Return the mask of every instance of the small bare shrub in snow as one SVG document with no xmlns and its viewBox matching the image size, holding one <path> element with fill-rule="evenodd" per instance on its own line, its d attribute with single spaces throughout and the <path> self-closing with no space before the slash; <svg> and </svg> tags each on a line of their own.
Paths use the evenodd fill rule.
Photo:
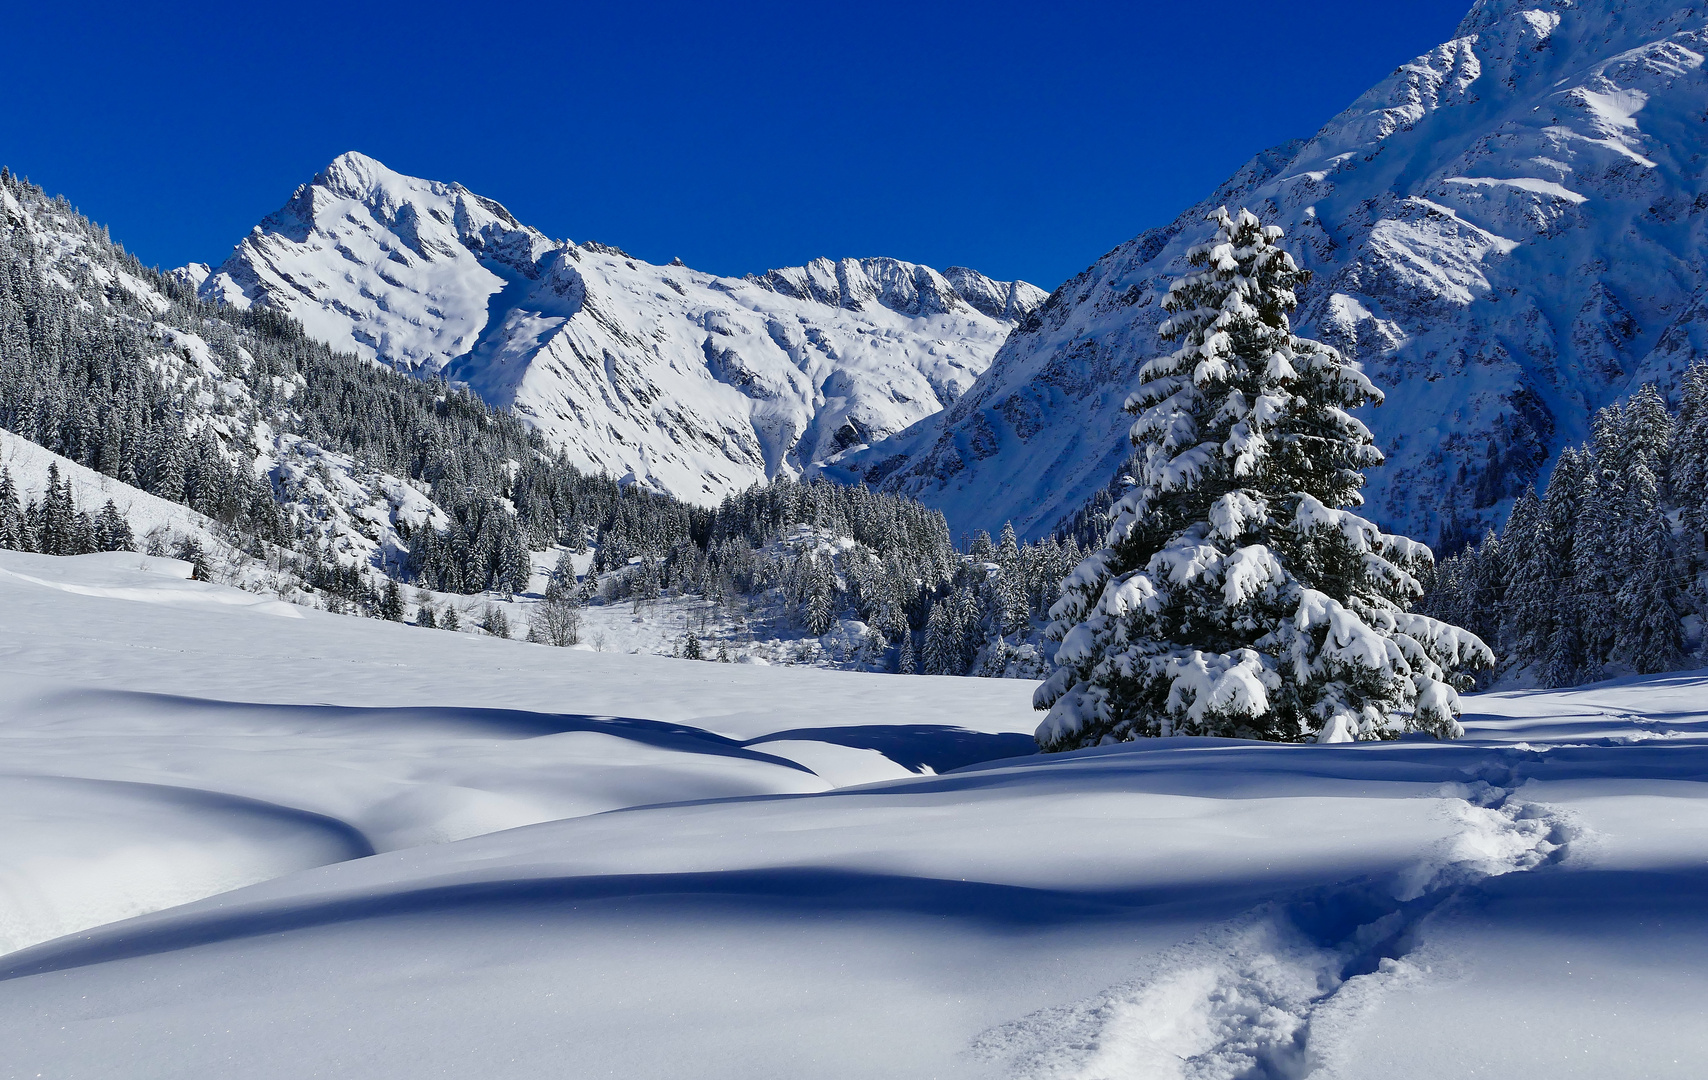
<svg viewBox="0 0 1708 1080">
<path fill-rule="evenodd" d="M 566 647 L 580 643 L 581 613 L 576 605 L 561 597 L 548 599 L 534 606 L 530 613 L 529 640 L 557 647 Z"/>
</svg>

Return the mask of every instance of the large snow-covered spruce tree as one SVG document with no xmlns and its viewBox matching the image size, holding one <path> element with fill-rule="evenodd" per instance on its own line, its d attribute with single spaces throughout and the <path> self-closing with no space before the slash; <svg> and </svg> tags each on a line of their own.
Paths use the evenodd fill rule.
<svg viewBox="0 0 1708 1080">
<path fill-rule="evenodd" d="M 1416 576 L 1434 563 L 1428 546 L 1383 531 L 1345 508 L 1362 504 L 1363 470 L 1383 461 L 1368 429 L 1348 411 L 1383 396 L 1331 347 L 1291 334 L 1288 314 L 1296 305 L 1294 289 L 1309 278 L 1277 244 L 1282 230 L 1222 209 L 1212 215 L 1217 235 L 1189 252 L 1190 271 L 1170 286 L 1161 335 L 1179 348 L 1146 364 L 1126 407 L 1133 414 L 1134 484 L 1112 509 L 1107 539 L 1064 582 L 1048 633 L 1060 643 L 1055 670 L 1035 695 L 1035 707 L 1049 711 L 1036 736 L 1047 752 L 1151 736 L 1187 734 L 1327 742 L 1387 738 L 1415 729 L 1448 738 L 1459 734 L 1457 693 L 1470 669 L 1492 663 L 1490 649 L 1468 631 L 1406 610 L 1423 591 Z"/>
</svg>

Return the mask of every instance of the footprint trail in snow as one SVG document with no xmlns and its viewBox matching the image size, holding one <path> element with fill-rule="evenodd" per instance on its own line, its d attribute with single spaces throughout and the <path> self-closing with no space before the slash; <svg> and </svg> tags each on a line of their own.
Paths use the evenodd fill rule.
<svg viewBox="0 0 1708 1080">
<path fill-rule="evenodd" d="M 1509 752 L 1491 761 L 1464 782 L 1447 784 L 1436 794 L 1461 821 L 1460 831 L 1396 880 L 1347 882 L 1308 891 L 1285 902 L 1267 904 L 1151 959 L 1143 975 L 1084 1000 L 1048 1009 L 984 1033 L 974 1044 L 974 1053 L 1022 1080 L 1328 1080 L 1338 1074 L 1337 1037 L 1385 991 L 1428 972 L 1406 960 L 1428 918 L 1488 878 L 1545 867 L 1562 859 L 1582 830 L 1561 811 L 1516 797 L 1519 784 Z"/>
</svg>

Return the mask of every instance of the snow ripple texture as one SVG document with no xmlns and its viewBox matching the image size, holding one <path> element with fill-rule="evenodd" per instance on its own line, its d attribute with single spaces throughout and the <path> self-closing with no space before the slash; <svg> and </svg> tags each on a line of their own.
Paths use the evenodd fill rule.
<svg viewBox="0 0 1708 1080">
<path fill-rule="evenodd" d="M 1399 983 L 1429 976 L 1429 967 L 1410 959 L 1431 916 L 1463 901 L 1490 877 L 1540 869 L 1561 861 L 1582 832 L 1569 813 L 1520 798 L 1508 757 L 1524 751 L 1508 751 L 1466 782 L 1447 784 L 1439 794 L 1461 827 L 1434 852 L 1392 881 L 1351 881 L 1264 905 L 1153 958 L 1145 975 L 1079 1002 L 1048 1009 L 983 1034 L 973 1045 L 975 1055 L 1003 1066 L 1017 1080 L 1329 1080 L 1339 1075 L 1337 1048 L 1378 996 Z"/>
</svg>

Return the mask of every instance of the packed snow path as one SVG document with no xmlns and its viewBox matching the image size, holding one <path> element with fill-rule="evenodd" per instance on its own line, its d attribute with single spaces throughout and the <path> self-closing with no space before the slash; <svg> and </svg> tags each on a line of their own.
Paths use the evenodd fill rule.
<svg viewBox="0 0 1708 1080">
<path fill-rule="evenodd" d="M 1344 1036 L 1391 981 L 1418 978 L 1421 970 L 1407 961 L 1431 915 L 1469 895 L 1485 878 L 1543 867 L 1562 858 L 1579 829 L 1555 809 L 1517 799 L 1515 774 L 1491 755 L 1491 772 L 1505 773 L 1506 787 L 1482 780 L 1444 785 L 1440 795 L 1463 802 L 1453 808 L 1463 827 L 1395 882 L 1359 880 L 1306 890 L 1289 900 L 1269 902 L 1156 957 L 1145 976 L 1069 1006 L 1052 1008 L 981 1036 L 977 1047 L 988 1059 L 1008 1060 L 1011 1075 L 1027 1077 L 1259 1077 L 1279 1079 L 1336 1075 L 1345 1065 Z"/>
<path fill-rule="evenodd" d="M 1023 756 L 1029 684 L 722 665 L 558 650 L 307 612 L 288 619 L 266 601 L 175 577 L 172 565 L 116 555 L 57 560 L 0 552 L 1 915 L 13 952 L 0 958 L 1 1076 L 1177 1077 L 1694 1076 L 1708 1046 L 1708 672 L 1472 700 L 1468 740 L 1316 747 L 1177 738 L 1045 757 Z"/>
</svg>

